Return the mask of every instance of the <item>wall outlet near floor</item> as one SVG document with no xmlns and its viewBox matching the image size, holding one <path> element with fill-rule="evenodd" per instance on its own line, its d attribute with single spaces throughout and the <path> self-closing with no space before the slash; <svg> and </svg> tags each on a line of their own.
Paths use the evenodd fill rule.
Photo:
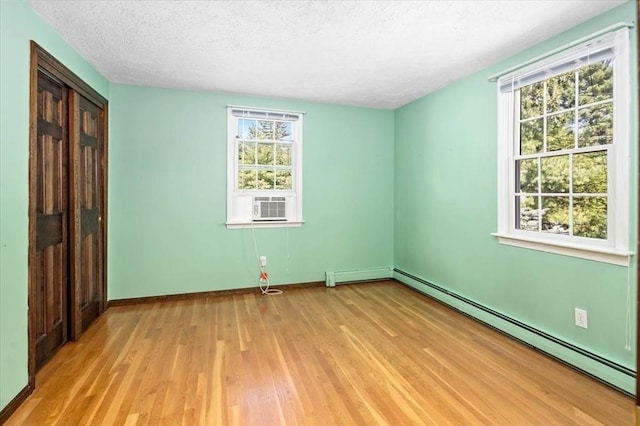
<svg viewBox="0 0 640 426">
<path fill-rule="evenodd" d="M 588 328 L 588 320 L 587 311 L 583 309 L 577 308 L 575 308 L 575 325 L 579 327 L 586 328 L 584 329 Z"/>
<path fill-rule="evenodd" d="M 260 266 L 265 267 L 267 266 L 267 257 L 265 256 L 260 256 L 259 258 Z"/>
</svg>

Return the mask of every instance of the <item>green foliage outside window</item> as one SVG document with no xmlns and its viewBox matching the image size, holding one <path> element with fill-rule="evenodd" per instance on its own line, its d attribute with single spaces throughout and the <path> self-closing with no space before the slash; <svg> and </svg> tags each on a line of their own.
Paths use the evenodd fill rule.
<svg viewBox="0 0 640 426">
<path fill-rule="evenodd" d="M 607 151 L 605 147 L 613 142 L 613 69 L 611 61 L 607 60 L 582 67 L 575 71 L 564 73 L 520 89 L 520 129 L 519 154 L 535 156 L 516 161 L 517 193 L 515 203 L 519 229 L 602 239 L 607 239 Z M 565 152 L 569 150 L 600 146 L 604 149 L 590 152 Z"/>
<path fill-rule="evenodd" d="M 238 189 L 285 190 L 292 190 L 292 123 L 284 121 L 241 119 L 238 122 L 238 162 L 239 166 L 238 175 Z"/>
</svg>

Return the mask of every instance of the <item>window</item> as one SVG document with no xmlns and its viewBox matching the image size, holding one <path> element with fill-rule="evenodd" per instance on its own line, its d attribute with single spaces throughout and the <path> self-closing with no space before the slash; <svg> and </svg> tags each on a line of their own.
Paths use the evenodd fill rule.
<svg viewBox="0 0 640 426">
<path fill-rule="evenodd" d="M 621 264 L 628 264 L 628 147 L 629 143 L 628 120 L 628 30 L 624 28 L 571 49 L 498 79 L 499 113 L 499 227 L 498 236 L 503 243 Z"/>
<path fill-rule="evenodd" d="M 228 107 L 228 148 L 227 227 L 259 226 L 263 227 L 286 226 L 300 226 L 302 222 L 302 130 L 303 113 L 239 107 Z"/>
</svg>

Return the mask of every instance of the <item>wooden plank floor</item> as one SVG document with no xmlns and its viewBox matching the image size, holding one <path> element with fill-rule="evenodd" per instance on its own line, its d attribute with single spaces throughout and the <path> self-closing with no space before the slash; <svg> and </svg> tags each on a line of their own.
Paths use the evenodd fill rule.
<svg viewBox="0 0 640 426">
<path fill-rule="evenodd" d="M 383 424 L 406 425 L 429 424 L 546 425 L 595 424 L 630 425 L 633 421 L 633 400 L 464 316 L 392 281 L 340 286 L 336 288 L 312 287 L 286 290 L 282 296 L 234 295 L 111 308 L 76 342 L 68 344 L 37 374 L 37 389 L 9 420 L 8 425 L 85 424 L 152 425 L 364 425 Z"/>
</svg>

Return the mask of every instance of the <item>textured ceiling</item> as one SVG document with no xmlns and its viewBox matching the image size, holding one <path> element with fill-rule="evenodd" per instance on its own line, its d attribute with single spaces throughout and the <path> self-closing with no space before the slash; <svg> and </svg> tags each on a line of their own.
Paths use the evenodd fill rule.
<svg viewBox="0 0 640 426">
<path fill-rule="evenodd" d="M 160 87 L 215 91 L 383 108 L 396 108 L 537 43 L 624 2 L 614 0 L 492 1 L 185 1 L 29 0 L 31 7 L 71 45 L 111 82 Z"/>
</svg>

